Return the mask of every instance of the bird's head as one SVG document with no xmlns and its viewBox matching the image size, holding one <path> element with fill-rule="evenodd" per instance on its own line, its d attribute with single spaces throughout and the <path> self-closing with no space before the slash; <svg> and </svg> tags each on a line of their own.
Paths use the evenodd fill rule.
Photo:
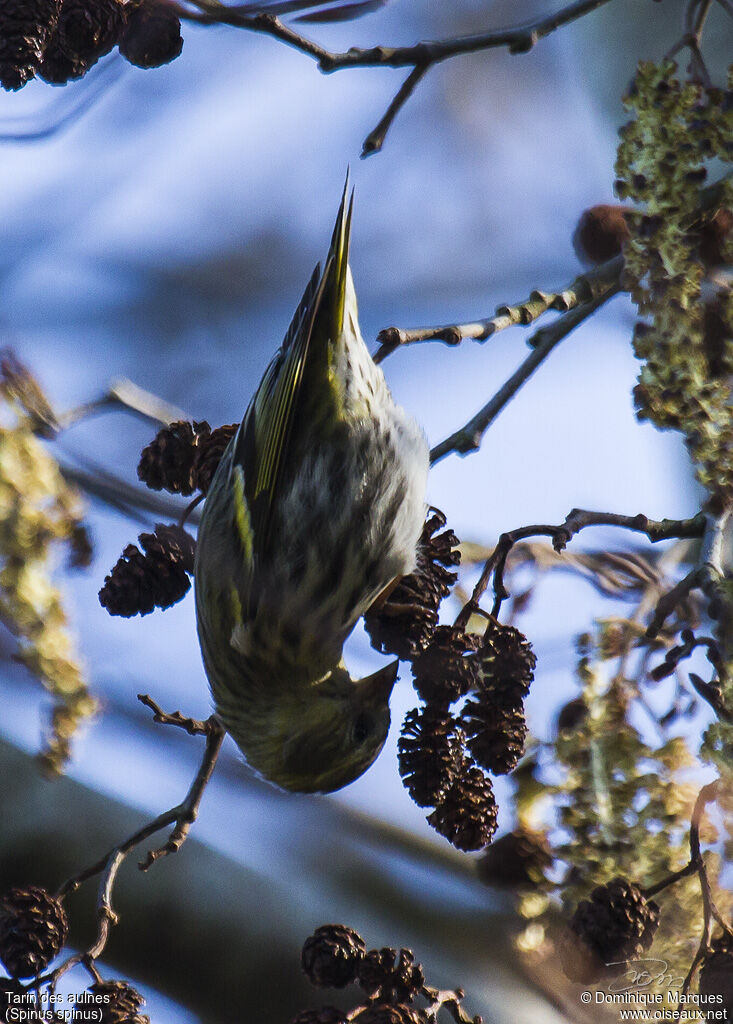
<svg viewBox="0 0 733 1024">
<path fill-rule="evenodd" d="M 386 740 L 390 723 L 389 699 L 397 674 L 398 664 L 394 662 L 370 676 L 354 681 L 341 665 L 322 680 L 272 707 L 265 743 L 242 742 L 240 746 L 254 768 L 276 785 L 293 792 L 334 792 L 360 777 L 376 759 Z"/>
</svg>

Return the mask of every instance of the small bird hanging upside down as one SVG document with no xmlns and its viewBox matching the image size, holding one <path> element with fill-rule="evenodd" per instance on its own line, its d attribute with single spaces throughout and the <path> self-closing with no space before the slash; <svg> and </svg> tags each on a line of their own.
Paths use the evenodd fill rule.
<svg viewBox="0 0 733 1024">
<path fill-rule="evenodd" d="M 250 765 L 267 779 L 290 791 L 329 793 L 360 777 L 378 756 L 389 730 L 389 699 L 398 669 L 395 662 L 365 679 L 352 680 L 342 660 L 343 644 L 360 617 L 393 582 L 414 569 L 417 543 L 424 519 L 424 498 L 429 460 L 426 439 L 415 422 L 394 402 L 380 370 L 371 358 L 359 330 L 356 299 L 348 257 L 353 195 L 347 200 L 347 182 L 323 273 L 316 267 L 281 347 L 265 373 L 240 426 L 222 458 L 207 497 L 198 535 L 195 570 L 195 590 L 199 637 L 218 718 L 237 743 Z"/>
</svg>

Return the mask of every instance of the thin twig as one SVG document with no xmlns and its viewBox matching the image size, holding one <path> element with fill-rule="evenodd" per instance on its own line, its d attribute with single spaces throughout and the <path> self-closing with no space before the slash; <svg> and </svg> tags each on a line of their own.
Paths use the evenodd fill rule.
<svg viewBox="0 0 733 1024">
<path fill-rule="evenodd" d="M 733 711 L 724 705 L 722 691 L 719 679 L 708 682 L 695 673 L 690 673 L 688 679 L 695 692 L 707 702 L 716 714 L 718 718 L 733 725 Z"/>
<path fill-rule="evenodd" d="M 479 449 L 483 436 L 492 422 L 558 344 L 621 289 L 618 282 L 593 299 L 570 310 L 553 323 L 538 330 L 529 342 L 534 349 L 486 405 L 462 427 L 432 449 L 430 455 L 431 465 L 453 452 L 464 455 Z"/>
<path fill-rule="evenodd" d="M 682 987 L 682 993 L 687 994 L 691 983 L 699 966 L 710 949 L 714 920 L 720 925 L 724 932 L 733 938 L 733 929 L 718 911 L 713 899 L 707 872 L 701 852 L 699 834 L 701 818 L 706 806 L 717 798 L 720 780 L 716 779 L 702 788 L 698 796 L 693 810 L 690 829 L 690 862 L 695 865 L 700 881 L 704 916 L 702 933 L 700 943 Z"/>
<path fill-rule="evenodd" d="M 58 417 L 58 430 L 65 430 L 94 414 L 116 408 L 135 414 L 146 420 L 165 426 L 175 421 L 189 419 L 186 413 L 152 393 L 141 388 L 133 382 L 124 378 L 112 382 L 106 392 L 98 398 L 70 410 Z"/>
<path fill-rule="evenodd" d="M 512 305 L 500 305 L 493 317 L 468 323 L 409 329 L 390 327 L 379 332 L 377 341 L 381 344 L 374 357 L 374 362 L 379 363 L 399 347 L 429 341 L 439 341 L 449 345 L 456 345 L 465 339 L 483 342 L 498 332 L 515 325 L 528 326 L 545 313 L 552 310 L 564 313 L 577 306 L 590 301 L 619 281 L 623 266 L 623 256 L 618 256 L 579 276 L 558 292 L 533 291 L 526 300 Z"/>
<path fill-rule="evenodd" d="M 137 694 L 137 700 L 154 712 L 154 722 L 175 726 L 183 729 L 190 735 L 208 735 L 211 727 L 208 721 L 203 721 L 183 716 L 181 712 L 165 713 L 155 701 L 148 694 Z"/>
<path fill-rule="evenodd" d="M 724 540 L 725 530 L 733 509 L 728 508 L 719 514 L 705 514 L 705 523 L 699 563 L 669 591 L 661 597 L 647 629 L 646 635 L 648 639 L 655 639 L 667 618 L 693 589 L 700 588 L 710 597 L 715 583 L 724 578 Z"/>
<path fill-rule="evenodd" d="M 672 588 L 660 598 L 653 616 L 646 631 L 646 639 L 655 639 L 667 619 L 681 602 L 685 599 L 690 592 L 701 585 L 703 578 L 704 570 L 698 566 L 693 569 Z"/>
<path fill-rule="evenodd" d="M 68 465 L 65 460 L 60 460 L 60 468 L 65 479 L 79 488 L 91 497 L 116 510 L 131 520 L 146 525 L 161 518 L 178 519 L 182 513 L 180 500 L 130 483 L 91 460 L 84 458 L 84 468 Z M 198 522 L 201 516 L 195 511 L 186 517 L 189 524 Z"/>
<path fill-rule="evenodd" d="M 701 44 L 703 29 L 714 0 L 690 0 L 685 12 L 685 33 L 667 53 L 665 59 L 670 60 L 682 49 L 687 48 L 691 56 L 691 62 L 689 70 L 691 74 L 697 73 L 698 80 L 706 87 L 711 87 L 712 81 L 701 51 Z"/>
<path fill-rule="evenodd" d="M 158 858 L 178 851 L 183 844 L 197 815 L 201 799 L 213 772 L 225 733 L 213 715 L 205 724 L 185 719 L 178 713 L 166 716 L 149 697 L 141 700 L 152 708 L 164 723 L 177 725 L 189 731 L 188 725 L 202 726 L 206 737 L 206 745 L 200 766 L 186 796 L 182 802 L 164 812 L 107 852 L 102 858 L 65 882 L 56 893 L 60 899 L 77 891 L 84 882 L 97 875 L 101 875 L 97 903 L 98 932 L 94 943 L 85 951 L 70 958 L 58 967 L 48 979 L 54 987 L 61 976 L 77 964 L 95 961 L 104 950 L 112 927 L 119 921 L 112 905 L 112 892 L 120 867 L 130 852 L 157 832 L 169 826 L 174 826 L 168 840 L 162 847 L 149 851 L 146 857 L 139 865 L 141 870 L 147 870 Z"/>
<path fill-rule="evenodd" d="M 383 129 L 382 138 L 399 110 L 429 67 L 452 57 L 488 49 L 505 48 L 512 54 L 528 53 L 540 39 L 607 4 L 611 0 L 577 0 L 553 14 L 523 24 L 476 34 L 433 41 L 423 41 L 407 46 L 390 46 L 380 45 L 368 48 L 353 47 L 343 52 L 331 52 L 286 25 L 273 15 L 265 13 L 254 14 L 225 5 L 215 0 L 187 0 L 187 4 L 177 3 L 173 5 L 180 16 L 200 22 L 221 23 L 271 36 L 313 58 L 322 72 L 329 73 L 344 69 L 374 66 L 398 68 L 411 67 L 413 71 L 399 91 L 388 112 L 378 128 L 365 140 L 363 155 L 377 150 L 369 147 L 370 140 L 379 139 L 379 130 Z"/>
<path fill-rule="evenodd" d="M 365 158 L 381 150 L 387 134 L 397 115 L 410 97 L 426 73 L 430 64 L 415 66 L 403 83 L 383 116 L 377 125 L 369 134 L 363 142 L 361 157 Z"/>
<path fill-rule="evenodd" d="M 702 513 L 688 520 L 652 520 L 641 514 L 630 516 L 620 514 L 573 509 L 561 525 L 537 524 L 521 528 L 502 534 L 499 538 L 496 546 L 485 562 L 482 572 L 469 601 L 460 612 L 455 624 L 465 627 L 471 615 L 477 613 L 482 598 L 492 577 L 495 597 L 492 615 L 497 616 L 503 601 L 509 596 L 504 584 L 504 573 L 508 555 L 517 542 L 535 536 L 550 536 L 556 553 L 562 552 L 571 538 L 584 529 L 591 526 L 608 525 L 628 529 L 645 534 L 653 543 L 667 539 L 677 539 L 703 536 L 706 520 Z"/>
<path fill-rule="evenodd" d="M 378 364 L 398 348 L 416 343 L 436 341 L 453 346 L 467 340 L 483 342 L 498 332 L 515 325 L 528 326 L 549 310 L 565 313 L 603 294 L 620 279 L 623 269 L 623 256 L 619 255 L 576 277 L 564 288 L 556 292 L 532 291 L 528 298 L 513 305 L 499 305 L 493 317 L 470 322 L 415 328 L 401 328 L 394 326 L 382 329 L 376 337 L 379 345 L 373 360 Z M 694 214 L 684 219 L 681 226 L 686 231 L 700 222 L 701 216 L 708 215 L 720 205 L 730 174 L 700 190 L 698 207 Z M 529 346 L 537 345 L 542 337 L 541 331 L 529 339 Z"/>
<path fill-rule="evenodd" d="M 697 694 L 707 702 L 721 720 L 733 723 L 733 711 L 726 707 L 723 700 L 723 691 L 719 677 L 724 669 L 717 641 L 713 637 L 695 636 L 693 630 L 688 628 L 681 631 L 681 642 L 667 650 L 663 661 L 648 673 L 652 680 L 658 681 L 674 673 L 680 678 L 679 667 L 682 661 L 690 657 L 697 648 L 702 647 L 706 649 L 707 659 L 717 673 L 712 681 L 706 682 L 698 674 L 689 673 L 689 682 Z M 643 674 L 647 674 L 647 670 L 643 668 Z"/>
<path fill-rule="evenodd" d="M 465 994 L 462 989 L 448 990 L 441 990 L 425 985 L 421 988 L 420 993 L 429 1003 L 425 1011 L 431 1019 L 437 1020 L 440 1009 L 444 1008 L 449 1012 L 456 1024 L 482 1024 L 482 1018 L 478 1016 L 472 1016 L 465 1011 L 461 1004 Z"/>
<path fill-rule="evenodd" d="M 642 889 L 642 892 L 645 899 L 650 899 L 670 886 L 684 878 L 697 873 L 697 866 L 694 861 L 690 860 L 684 867 L 672 873 L 655 885 Z"/>
</svg>

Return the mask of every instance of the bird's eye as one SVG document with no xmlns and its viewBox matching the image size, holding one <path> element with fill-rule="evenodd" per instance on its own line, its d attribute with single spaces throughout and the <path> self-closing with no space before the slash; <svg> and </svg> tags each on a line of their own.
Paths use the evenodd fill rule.
<svg viewBox="0 0 733 1024">
<path fill-rule="evenodd" d="M 353 728 L 353 739 L 358 744 L 363 743 L 372 732 L 373 723 L 371 717 L 364 713 L 360 713 L 355 720 Z"/>
</svg>

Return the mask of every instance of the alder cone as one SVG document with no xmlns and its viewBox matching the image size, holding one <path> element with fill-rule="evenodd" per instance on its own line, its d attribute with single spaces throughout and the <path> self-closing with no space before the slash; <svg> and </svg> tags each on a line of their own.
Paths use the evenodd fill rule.
<svg viewBox="0 0 733 1024">
<path fill-rule="evenodd" d="M 359 934 L 349 927 L 337 924 L 320 926 L 305 942 L 302 949 L 301 965 L 304 971 L 314 985 L 323 987 L 342 988 L 351 983 L 356 978 L 358 966 L 366 951 L 366 946 Z"/>
<path fill-rule="evenodd" d="M 119 45 L 120 54 L 131 64 L 144 69 L 156 68 L 169 63 L 180 55 L 183 45 L 180 19 L 169 5 L 158 0 L 142 0 L 129 11 L 125 30 Z"/>
<path fill-rule="evenodd" d="M 563 939 L 560 952 L 565 973 L 572 980 L 588 984 L 598 978 L 607 970 L 613 973 L 620 973 L 626 961 L 639 958 L 651 947 L 660 919 L 659 906 L 653 901 L 645 898 L 638 886 L 618 876 L 607 884 L 594 888 L 589 899 L 579 903 Z"/>
<path fill-rule="evenodd" d="M 103 1002 L 94 1002 L 78 1001 L 74 1008 L 77 1013 L 88 1015 L 92 1009 L 101 1015 L 96 1018 L 99 1024 L 150 1024 L 149 1016 L 137 1013 L 146 1000 L 124 980 L 110 980 L 93 984 L 87 991 L 98 997 L 104 997 L 109 1001 Z"/>
<path fill-rule="evenodd" d="M 714 1011 L 724 1010 L 727 1015 L 724 1019 L 730 1020 L 733 1013 L 733 938 L 722 934 L 712 942 L 712 950 L 704 959 L 699 978 L 699 994 L 715 1000 L 710 1005 L 710 1009 Z"/>
<path fill-rule="evenodd" d="M 34 77 L 40 65 L 44 51 L 50 40 L 59 16 L 60 0 L 3 0 L 0 4 L 0 85 L 7 90 L 18 90 Z"/>
<path fill-rule="evenodd" d="M 49 42 L 39 69 L 39 76 L 50 84 L 61 85 L 70 80 L 82 77 L 100 58 L 108 53 L 122 38 L 125 22 L 124 4 L 117 0 L 62 0 L 55 32 Z"/>
<path fill-rule="evenodd" d="M 68 932 L 68 923 L 63 904 L 44 889 L 36 886 L 30 886 L 25 888 L 12 888 L 0 898 L 0 959 L 13 978 L 31 978 L 41 973 L 63 948 Z"/>
</svg>

